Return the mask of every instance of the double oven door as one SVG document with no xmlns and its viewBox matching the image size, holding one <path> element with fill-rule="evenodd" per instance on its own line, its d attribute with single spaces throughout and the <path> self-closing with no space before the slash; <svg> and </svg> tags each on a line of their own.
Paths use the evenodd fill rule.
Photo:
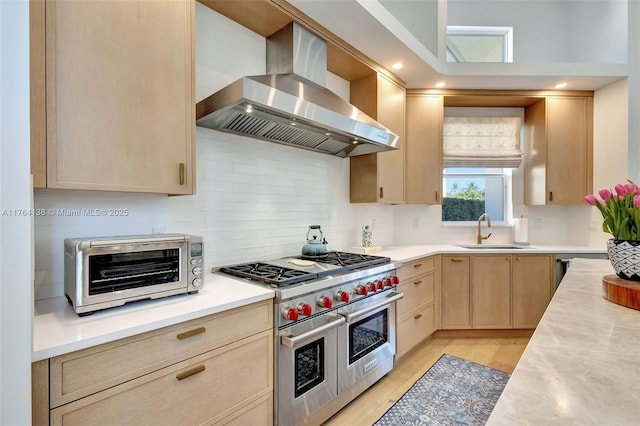
<svg viewBox="0 0 640 426">
<path fill-rule="evenodd" d="M 278 404 L 276 408 L 278 424 L 283 426 L 296 425 L 329 402 L 337 397 L 337 350 L 338 334 L 337 329 L 345 322 L 344 317 L 334 314 L 328 313 L 280 331 L 280 342 L 278 354 Z"/>
<path fill-rule="evenodd" d="M 365 299 L 283 330 L 279 331 L 278 372 L 278 394 L 277 417 L 279 425 L 286 426 L 298 424 L 342 393 L 347 391 L 357 384 L 367 386 L 373 384 L 392 369 L 395 350 L 395 301 L 403 295 L 392 291 L 388 291 Z"/>
<path fill-rule="evenodd" d="M 404 296 L 394 291 L 388 291 L 342 308 L 338 311 L 345 320 L 345 324 L 338 329 L 338 393 L 345 392 L 357 385 L 363 388 L 370 386 L 386 374 L 393 368 L 396 349 L 396 329 L 395 324 L 396 318 L 395 301 Z"/>
</svg>

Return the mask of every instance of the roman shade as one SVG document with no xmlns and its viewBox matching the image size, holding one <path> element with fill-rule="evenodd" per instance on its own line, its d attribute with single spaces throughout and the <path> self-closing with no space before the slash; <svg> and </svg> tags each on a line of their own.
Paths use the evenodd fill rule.
<svg viewBox="0 0 640 426">
<path fill-rule="evenodd" d="M 443 132 L 443 167 L 476 167 L 499 168 L 518 168 L 522 161 L 523 155 L 520 149 L 520 139 L 521 117 L 445 117 Z"/>
</svg>

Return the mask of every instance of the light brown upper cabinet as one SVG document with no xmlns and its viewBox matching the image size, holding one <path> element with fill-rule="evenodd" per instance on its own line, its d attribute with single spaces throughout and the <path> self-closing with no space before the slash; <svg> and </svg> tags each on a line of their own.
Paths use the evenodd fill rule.
<svg viewBox="0 0 640 426">
<path fill-rule="evenodd" d="M 524 204 L 533 205 L 555 204 L 560 205 L 584 205 L 584 196 L 592 192 L 593 170 L 593 98 L 588 96 L 547 96 L 539 101 L 525 108 L 524 169 Z"/>
<path fill-rule="evenodd" d="M 407 125 L 406 150 L 406 204 L 442 204 L 441 191 L 442 185 L 443 115 L 444 107 L 443 102 L 444 98 L 440 95 L 415 94 L 407 91 L 406 106 Z"/>
<path fill-rule="evenodd" d="M 391 204 L 401 204 L 405 202 L 405 153 L 406 149 L 405 128 L 405 89 L 381 74 L 377 73 L 351 82 L 350 91 L 350 100 L 352 104 L 399 136 L 400 140 L 400 148 L 396 150 L 353 157 L 350 158 L 350 202 L 355 203 L 377 202 Z"/>
<path fill-rule="evenodd" d="M 194 0 L 160 2 L 136 1 L 31 1 L 31 25 L 32 155 L 32 169 L 35 187 L 184 194 L 190 194 L 194 192 L 195 110 L 194 79 Z"/>
</svg>

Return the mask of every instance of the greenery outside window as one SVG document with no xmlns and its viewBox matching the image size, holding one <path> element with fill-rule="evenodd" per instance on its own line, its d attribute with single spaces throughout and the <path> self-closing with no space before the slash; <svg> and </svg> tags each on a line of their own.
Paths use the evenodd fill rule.
<svg viewBox="0 0 640 426">
<path fill-rule="evenodd" d="M 442 219 L 443 223 L 469 224 L 476 221 L 481 214 L 485 212 L 489 214 L 493 223 L 508 223 L 512 217 L 511 186 L 512 168 L 476 168 L 448 167 L 443 170 L 443 188 Z"/>
</svg>

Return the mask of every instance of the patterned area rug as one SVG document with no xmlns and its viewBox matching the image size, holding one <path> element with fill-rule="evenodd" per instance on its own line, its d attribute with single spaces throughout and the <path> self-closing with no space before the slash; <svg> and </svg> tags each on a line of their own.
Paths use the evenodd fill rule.
<svg viewBox="0 0 640 426">
<path fill-rule="evenodd" d="M 449 355 L 445 354 L 374 424 L 379 426 L 418 425 L 484 425 L 510 377 L 507 373 Z"/>
</svg>

